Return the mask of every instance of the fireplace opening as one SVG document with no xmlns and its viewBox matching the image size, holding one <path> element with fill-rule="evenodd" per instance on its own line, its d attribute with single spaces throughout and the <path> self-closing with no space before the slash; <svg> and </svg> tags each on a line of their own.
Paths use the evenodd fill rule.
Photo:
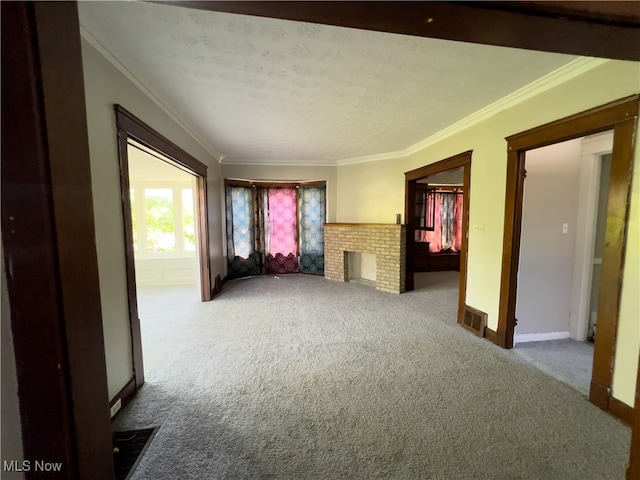
<svg viewBox="0 0 640 480">
<path fill-rule="evenodd" d="M 348 281 L 350 281 L 374 287 L 376 286 L 376 255 L 374 254 L 357 252 L 348 252 L 348 257 L 349 265 L 348 269 L 349 273 Z"/>
</svg>

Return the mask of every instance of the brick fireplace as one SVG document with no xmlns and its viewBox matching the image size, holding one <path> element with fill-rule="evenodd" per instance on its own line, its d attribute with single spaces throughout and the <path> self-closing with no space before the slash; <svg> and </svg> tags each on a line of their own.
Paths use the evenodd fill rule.
<svg viewBox="0 0 640 480">
<path fill-rule="evenodd" d="M 364 224 L 342 223 L 328 223 L 324 225 L 325 249 L 325 277 L 329 279 L 344 282 L 350 280 L 349 265 L 349 252 L 369 254 L 375 255 L 376 272 L 375 277 L 377 290 L 393 293 L 403 293 L 405 289 L 406 226 L 396 224 Z"/>
</svg>

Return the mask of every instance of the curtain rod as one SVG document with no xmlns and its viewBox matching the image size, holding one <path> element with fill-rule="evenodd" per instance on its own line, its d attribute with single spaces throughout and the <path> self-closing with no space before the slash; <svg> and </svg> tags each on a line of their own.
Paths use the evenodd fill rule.
<svg viewBox="0 0 640 480">
<path fill-rule="evenodd" d="M 234 186 L 239 186 L 259 188 L 296 188 L 300 186 L 326 186 L 326 180 L 292 181 L 261 181 L 233 178 L 223 180 L 225 185 Z"/>
</svg>

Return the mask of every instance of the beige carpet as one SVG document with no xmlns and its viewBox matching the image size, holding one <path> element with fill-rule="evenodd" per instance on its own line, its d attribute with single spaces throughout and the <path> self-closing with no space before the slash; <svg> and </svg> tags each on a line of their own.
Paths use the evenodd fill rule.
<svg viewBox="0 0 640 480">
<path fill-rule="evenodd" d="M 457 290 L 428 283 L 419 285 L 418 291 L 400 295 L 381 293 L 362 285 L 339 283 L 304 275 L 282 275 L 229 282 L 223 294 L 208 304 L 198 304 L 195 289 L 154 289 L 141 292 L 142 329 L 148 382 L 116 421 L 120 429 L 160 424 L 160 429 L 134 475 L 134 479 L 590 479 L 623 479 L 629 447 L 630 430 L 586 401 L 580 393 L 455 325 Z"/>
</svg>

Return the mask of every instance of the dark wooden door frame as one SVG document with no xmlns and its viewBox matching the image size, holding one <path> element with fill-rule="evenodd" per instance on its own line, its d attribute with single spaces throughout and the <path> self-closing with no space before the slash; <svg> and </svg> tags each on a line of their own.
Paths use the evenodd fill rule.
<svg viewBox="0 0 640 480">
<path fill-rule="evenodd" d="M 472 151 L 467 151 L 459 154 L 405 173 L 405 219 L 407 240 L 406 244 L 405 275 L 405 287 L 406 291 L 414 290 L 414 268 L 411 260 L 415 242 L 415 227 L 411 220 L 415 218 L 415 198 L 417 181 L 423 178 L 457 168 L 463 167 L 463 190 L 462 241 L 460 265 L 458 309 L 457 322 L 462 324 L 466 299 L 466 291 L 468 243 L 469 206 L 471 174 L 470 176 Z"/>
<path fill-rule="evenodd" d="M 607 225 L 598 303 L 598 334 L 595 341 L 593 371 L 589 400 L 604 410 L 609 410 L 612 399 L 610 392 L 618 321 L 630 199 L 635 136 L 640 96 L 634 95 L 506 138 L 508 145 L 506 197 L 498 329 L 493 342 L 505 348 L 512 348 L 515 326 L 517 279 L 520 248 L 525 158 L 526 151 L 609 130 L 614 131 L 611 174 L 607 213 Z"/>
<path fill-rule="evenodd" d="M 24 460 L 31 460 L 31 471 L 25 474 L 26 478 L 40 478 L 41 474 L 33 471 L 33 461 L 62 462 L 62 470 L 51 477 L 69 479 L 114 479 L 105 355 L 95 234 L 83 73 L 77 7 L 75 2 L 2 2 L 2 173 L 2 238 L 16 368 Z"/>
<path fill-rule="evenodd" d="M 639 61 L 640 57 L 640 35 L 638 11 L 633 2 L 509 2 L 486 1 L 466 2 L 444 1 L 419 2 L 411 1 L 347 1 L 337 2 L 315 1 L 162 1 L 183 7 L 331 25 L 441 39 L 587 56 Z"/>
<path fill-rule="evenodd" d="M 129 138 L 160 154 L 157 158 L 161 161 L 165 161 L 162 157 L 168 158 L 167 163 L 196 176 L 198 229 L 197 233 L 200 270 L 201 298 L 203 302 L 212 300 L 213 294 L 211 286 L 207 199 L 207 166 L 199 161 L 121 106 L 114 105 L 118 135 L 118 147 L 120 166 L 122 206 L 124 225 L 125 256 L 127 276 L 128 303 L 132 341 L 134 380 L 136 389 L 141 387 L 144 382 L 144 370 L 140 322 L 138 312 L 132 225 L 128 152 Z"/>
</svg>

